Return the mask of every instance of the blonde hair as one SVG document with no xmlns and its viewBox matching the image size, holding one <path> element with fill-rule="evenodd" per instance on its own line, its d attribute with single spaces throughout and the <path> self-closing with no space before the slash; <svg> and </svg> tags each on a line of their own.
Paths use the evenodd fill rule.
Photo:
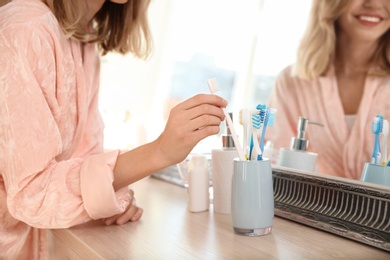
<svg viewBox="0 0 390 260">
<path fill-rule="evenodd" d="M 109 1 L 105 1 L 102 7 L 94 17 L 89 27 L 85 25 L 83 18 L 88 7 L 86 1 L 74 0 L 44 0 L 56 17 L 59 23 L 68 37 L 74 37 L 84 42 L 96 42 L 103 56 L 109 52 L 117 52 L 123 54 L 130 53 L 139 58 L 147 58 L 151 51 L 152 47 L 152 42 L 147 17 L 147 9 L 151 0 L 130 0 L 124 4 L 117 4 Z"/>
<path fill-rule="evenodd" d="M 313 0 L 308 26 L 298 49 L 297 56 L 297 61 L 294 68 L 295 75 L 305 79 L 312 79 L 324 75 L 330 68 L 334 61 L 336 49 L 337 31 L 337 26 L 336 22 L 340 16 L 344 11 L 350 2 L 345 0 Z M 380 72 L 377 71 L 376 74 L 387 74 L 390 70 L 390 57 L 389 30 L 382 37 L 373 58 L 379 62 Z"/>
</svg>

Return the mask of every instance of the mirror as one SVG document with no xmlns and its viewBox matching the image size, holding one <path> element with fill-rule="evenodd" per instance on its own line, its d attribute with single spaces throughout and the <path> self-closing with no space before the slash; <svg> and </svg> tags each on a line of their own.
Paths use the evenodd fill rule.
<svg viewBox="0 0 390 260">
<path fill-rule="evenodd" d="M 289 55 L 295 54 L 293 56 L 290 60 L 284 58 L 283 56 L 288 56 L 286 55 L 281 55 L 282 57 L 280 60 L 282 61 L 279 65 L 278 63 L 279 68 L 288 66 L 290 61 L 294 64 L 296 50 L 298 47 L 298 43 L 305 30 L 305 28 L 308 22 L 308 18 L 310 10 L 309 6 L 310 6 L 312 1 L 296 3 L 295 1 L 293 4 L 300 7 L 302 9 L 299 13 L 299 15 L 302 19 L 302 23 L 287 24 L 289 25 L 284 24 L 283 27 L 279 27 L 273 24 L 267 24 L 270 31 L 274 30 L 284 37 L 289 36 L 288 31 L 291 30 L 295 37 L 299 36 L 298 38 L 288 37 L 289 41 L 288 48 L 281 46 L 277 49 L 283 53 L 286 49 L 290 50 Z M 273 60 L 264 55 L 261 56 L 261 53 L 267 51 L 272 52 L 273 46 L 264 45 L 264 41 L 266 41 L 270 38 L 271 43 L 276 39 L 269 37 L 264 37 L 265 35 L 268 36 L 266 31 L 260 31 L 259 42 L 257 46 L 255 60 L 258 64 L 262 60 L 267 60 L 265 61 Z M 280 8 L 280 6 L 285 4 L 284 0 L 272 1 L 265 0 L 260 16 L 266 17 L 275 14 Z M 316 142 L 316 136 L 321 135 L 320 131 L 324 129 L 308 126 L 308 139 L 310 143 L 309 147 Z M 260 98 L 265 88 L 258 88 L 255 92 L 255 96 Z M 390 190 L 390 184 L 386 184 L 386 182 L 381 182 L 384 184 L 382 188 Z M 333 178 L 331 173 L 336 173 L 336 171 L 332 172 L 328 172 L 329 175 L 324 175 L 329 178 Z M 363 166 L 359 169 L 362 174 L 366 172 L 366 170 Z M 264 73 L 264 70 L 258 69 L 259 74 Z M 285 144 L 283 148 L 289 148 L 289 144 Z M 373 179 L 369 178 L 365 180 L 372 182 Z M 371 158 L 367 157 L 365 160 L 369 162 Z M 374 138 L 372 138 L 372 147 L 374 144 Z M 310 150 L 313 152 L 317 153 L 320 151 Z M 318 153 L 318 158 L 320 158 L 322 154 Z M 382 185 L 378 179 L 377 184 Z M 291 46 L 290 41 L 292 39 L 293 44 Z M 276 45 L 280 42 L 277 40 L 275 44 Z M 358 135 L 362 138 L 367 138 L 360 135 Z M 304 164 L 308 165 L 307 160 Z M 296 122 L 298 122 L 298 118 L 296 118 Z M 288 137 L 293 139 L 293 136 Z M 271 73 L 274 77 L 276 75 Z M 262 78 L 263 83 L 264 82 L 264 78 Z M 297 15 L 294 11 L 294 15 Z M 272 129 L 268 130 L 272 132 Z M 370 171 L 372 167 L 369 167 Z M 317 145 L 320 143 L 318 141 Z M 290 169 L 292 171 L 296 170 Z M 253 70 L 256 72 L 256 69 Z M 381 145 L 382 147 L 382 140 Z M 339 168 L 343 169 L 342 167 Z"/>
<path fill-rule="evenodd" d="M 300 171 L 291 171 L 291 169 L 280 167 L 273 167 L 273 179 L 275 203 L 275 215 L 329 232 L 385 250 L 390 252 L 390 190 L 385 186 L 373 184 L 336 177 L 331 177 L 321 174 L 317 174 Z"/>
<path fill-rule="evenodd" d="M 196 21 L 194 26 L 195 30 L 181 30 L 173 26 L 172 31 L 179 31 L 184 33 L 172 34 L 178 38 L 167 39 L 173 50 L 180 50 L 179 46 L 186 46 L 186 50 L 190 49 L 188 44 L 183 44 L 182 39 L 186 39 L 188 43 L 196 43 L 201 39 L 209 39 L 209 34 L 205 33 L 215 19 L 215 12 L 219 15 L 218 22 L 224 21 L 216 28 L 220 30 L 217 39 L 222 39 L 221 33 L 229 22 L 234 21 L 233 25 L 228 27 L 225 44 L 217 44 L 218 55 L 210 56 L 215 58 L 216 64 L 212 63 L 211 69 L 218 65 L 225 65 L 231 60 L 237 65 L 238 75 L 234 80 L 231 85 L 231 92 L 228 96 L 234 96 L 232 111 L 236 111 L 251 104 L 264 103 L 277 73 L 294 60 L 298 40 L 294 40 L 298 34 L 303 33 L 304 21 L 298 25 L 298 20 L 305 19 L 305 13 L 309 10 L 310 0 L 301 1 L 279 0 L 256 0 L 252 1 L 233 1 L 232 8 L 232 13 L 237 19 L 232 20 L 225 1 L 215 1 L 215 11 L 211 12 L 213 20 L 207 21 L 207 16 L 204 12 L 204 5 L 198 1 L 193 1 L 194 5 L 186 13 L 186 8 L 182 9 L 169 10 L 171 14 L 172 24 L 185 28 L 192 28 L 191 21 Z M 276 215 L 290 219 L 301 223 L 384 249 L 389 251 L 389 233 L 390 187 L 383 186 L 322 174 L 318 174 L 279 167 L 274 164 L 273 168 Z M 209 40 L 206 44 L 195 44 L 194 49 L 184 55 L 189 59 L 173 60 L 171 64 L 180 64 L 181 71 L 188 66 L 190 79 L 184 75 L 174 78 L 178 86 L 185 86 L 189 82 L 194 83 L 194 67 L 199 68 L 191 62 L 199 60 L 199 54 L 209 54 L 213 51 L 205 51 L 196 47 L 201 46 L 211 47 Z M 202 20 L 207 26 L 201 27 L 198 20 L 191 17 L 191 13 L 198 15 L 194 10 L 197 5 L 201 6 Z M 237 26 L 237 24 L 252 17 L 260 26 Z M 264 3 L 261 13 L 265 20 L 257 21 L 256 9 L 259 3 Z M 232 53 L 239 53 L 246 63 L 240 64 L 241 60 L 228 55 Z M 176 169 L 172 169 L 177 178 L 161 176 L 168 182 L 179 178 Z M 203 86 L 205 79 L 210 78 L 201 74 L 198 86 Z M 223 68 L 225 72 L 235 71 L 236 66 L 228 68 Z M 180 93 L 173 88 L 171 95 L 180 97 Z M 182 1 L 177 0 L 165 6 L 171 6 Z M 227 48 L 227 42 L 231 48 L 226 52 L 220 51 Z M 214 10 L 207 1 L 208 10 Z M 237 33 L 233 33 L 235 28 L 239 28 Z M 288 46 L 286 49 L 286 38 L 288 38 Z M 273 19 L 281 16 L 285 19 Z M 245 43 L 245 47 L 241 47 L 240 43 Z M 176 55 L 164 55 L 171 58 Z M 227 86 L 229 82 L 224 82 L 223 86 Z M 193 90 L 199 93 L 199 87 Z M 246 17 L 238 17 L 242 13 Z M 255 96 L 257 100 L 249 100 Z M 220 9 L 219 2 L 224 8 Z M 248 3 L 254 4 L 252 8 Z M 183 38 L 185 32 L 189 33 Z M 175 17 L 180 17 L 176 22 Z M 206 67 L 202 62 L 201 67 Z M 289 21 L 288 27 L 285 21 Z M 226 15 L 222 16 L 223 11 Z M 239 48 L 235 49 L 236 44 Z"/>
</svg>

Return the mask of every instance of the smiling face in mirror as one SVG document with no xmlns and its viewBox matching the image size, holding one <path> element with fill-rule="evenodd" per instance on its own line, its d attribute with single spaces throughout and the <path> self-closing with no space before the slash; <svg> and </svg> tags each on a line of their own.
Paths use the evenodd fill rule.
<svg viewBox="0 0 390 260">
<path fill-rule="evenodd" d="M 128 0 L 110 0 L 111 2 L 119 4 L 124 4 L 128 2 Z"/>
<path fill-rule="evenodd" d="M 390 46 L 389 36 L 390 20 L 390 0 L 365 0 L 333 1 L 313 0 L 308 26 L 298 49 L 296 62 L 282 70 L 277 78 L 268 105 L 277 109 L 274 125 L 267 133 L 267 139 L 278 149 L 282 148 L 289 149 L 293 137 L 300 138 L 297 125 L 300 117 L 306 118 L 311 122 L 321 123 L 323 126 L 309 124 L 304 138 L 309 141 L 308 152 L 317 153 L 316 167 L 315 171 L 324 174 L 360 180 L 365 164 L 371 161 L 373 156 L 377 157 L 378 153 L 374 151 L 374 146 L 378 147 L 383 160 L 387 162 L 388 153 L 383 150 L 384 143 L 388 141 L 381 133 L 376 134 L 372 130 L 373 119 L 378 115 L 382 115 L 384 119 L 390 120 L 390 110 L 388 106 L 390 94 L 390 59 L 387 53 Z"/>
<path fill-rule="evenodd" d="M 344 34 L 348 37 L 365 42 L 375 42 L 383 35 L 387 32 L 390 27 L 390 1 L 386 0 L 375 0 L 373 1 L 361 0 L 350 1 L 350 3 L 343 12 L 337 22 L 340 28 L 339 35 Z"/>
</svg>

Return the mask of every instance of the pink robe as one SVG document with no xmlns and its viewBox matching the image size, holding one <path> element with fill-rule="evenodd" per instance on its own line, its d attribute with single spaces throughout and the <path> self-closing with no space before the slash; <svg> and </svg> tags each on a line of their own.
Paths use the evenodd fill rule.
<svg viewBox="0 0 390 260">
<path fill-rule="evenodd" d="M 65 37 L 56 19 L 47 6 L 38 0 L 15 0 L 0 8 L 0 248 L 0 259 L 47 259 L 46 229 L 66 228 L 95 219 L 105 218 L 123 212 L 129 203 L 127 187 L 117 192 L 113 188 L 113 171 L 119 151 L 103 153 L 103 123 L 98 110 L 99 59 L 95 44 L 83 44 L 76 40 Z"/>
<path fill-rule="evenodd" d="M 306 137 L 309 141 L 309 150 L 318 154 L 317 169 L 321 173 L 354 179 L 360 179 L 365 163 L 370 161 L 374 143 L 374 135 L 371 130 L 374 117 L 378 114 L 382 114 L 386 120 L 390 120 L 390 76 L 382 77 L 371 76 L 366 79 L 363 97 L 361 101 L 356 120 L 349 133 L 345 120 L 345 115 L 337 87 L 337 82 L 333 69 L 327 75 L 311 81 L 304 80 L 292 75 L 290 66 L 281 72 L 276 81 L 275 87 L 270 99 L 269 105 L 278 109 L 274 126 L 267 128 L 267 139 L 272 140 L 276 148 L 290 147 L 291 138 L 297 135 L 297 127 L 299 116 L 305 117 L 312 121 L 322 123 L 324 127 L 309 124 L 307 130 Z"/>
</svg>

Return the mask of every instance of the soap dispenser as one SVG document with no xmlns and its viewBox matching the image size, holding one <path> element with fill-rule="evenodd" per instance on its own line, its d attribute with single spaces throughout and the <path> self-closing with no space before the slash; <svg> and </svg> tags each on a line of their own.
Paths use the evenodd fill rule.
<svg viewBox="0 0 390 260">
<path fill-rule="evenodd" d="M 235 147 L 231 131 L 228 124 L 226 124 L 226 134 L 222 135 L 222 149 L 214 149 L 211 151 L 212 159 L 212 171 L 213 193 L 213 204 L 214 212 L 218 213 L 227 214 L 231 214 L 231 192 L 232 180 L 234 164 L 233 159 L 238 157 L 238 153 Z M 233 117 L 232 113 L 228 113 L 231 119 Z"/>
<path fill-rule="evenodd" d="M 278 164 L 281 166 L 293 168 L 306 171 L 315 172 L 316 166 L 316 162 L 318 155 L 317 153 L 308 152 L 307 149 L 310 141 L 305 139 L 305 134 L 309 121 L 308 119 L 303 117 L 299 117 L 298 126 L 298 133 L 297 137 L 293 137 L 291 142 L 290 149 L 284 148 L 280 148 L 279 160 Z"/>
</svg>

